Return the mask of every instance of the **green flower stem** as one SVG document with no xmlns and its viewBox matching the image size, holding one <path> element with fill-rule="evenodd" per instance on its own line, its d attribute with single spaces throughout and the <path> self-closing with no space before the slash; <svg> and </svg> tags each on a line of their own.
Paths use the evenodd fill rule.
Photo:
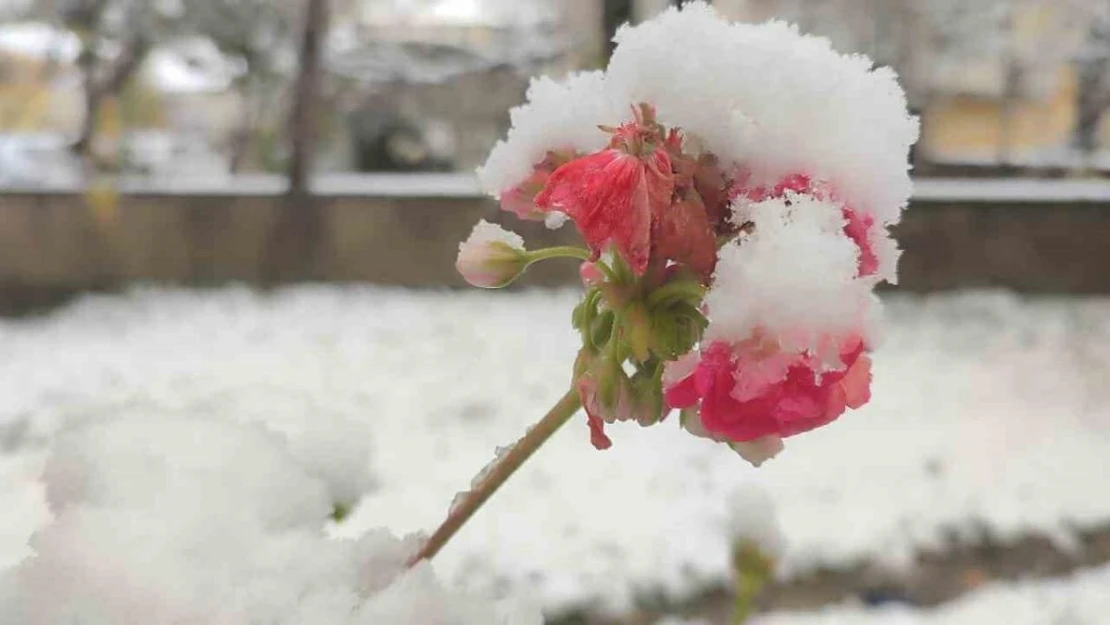
<svg viewBox="0 0 1110 625">
<path fill-rule="evenodd" d="M 573 246 L 559 246 L 555 247 L 547 248 L 526 252 L 526 257 L 529 265 L 533 263 L 552 258 L 574 258 L 584 261 L 589 260 L 591 254 L 589 250 Z"/>
<path fill-rule="evenodd" d="M 736 588 L 737 592 L 732 619 L 732 625 L 744 625 L 748 620 L 755 607 L 755 601 L 767 580 L 748 575 L 742 575 L 737 582 Z"/>
<path fill-rule="evenodd" d="M 733 563 L 735 576 L 735 587 L 736 591 L 732 625 L 744 625 L 756 607 L 756 600 L 766 584 L 771 580 L 774 572 L 774 563 L 753 544 L 745 543 L 735 548 L 733 555 Z"/>
<path fill-rule="evenodd" d="M 611 282 L 615 282 L 615 276 L 614 271 L 610 268 L 608 264 L 600 260 L 598 260 L 593 262 L 602 272 L 605 276 L 607 281 Z"/>
<path fill-rule="evenodd" d="M 483 470 L 484 474 L 475 486 L 456 504 L 451 507 L 446 518 L 409 562 L 410 567 L 422 560 L 433 558 L 466 522 L 497 490 L 509 477 L 565 423 L 577 412 L 581 405 L 578 393 L 572 388 L 553 406 L 547 414 L 530 429 L 505 453 L 495 460 L 491 466 Z"/>
</svg>

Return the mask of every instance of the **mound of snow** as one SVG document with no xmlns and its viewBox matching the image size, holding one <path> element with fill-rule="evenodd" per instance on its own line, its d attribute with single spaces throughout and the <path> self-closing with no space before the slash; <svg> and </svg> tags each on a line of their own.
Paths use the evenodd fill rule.
<svg viewBox="0 0 1110 625">
<path fill-rule="evenodd" d="M 331 625 L 385 623 L 488 625 L 494 623 L 529 625 L 541 622 L 540 616 L 524 607 L 460 594 L 440 584 L 427 563 L 408 570 L 404 562 L 417 548 L 417 538 L 399 540 L 384 530 L 372 530 L 356 540 L 328 538 L 324 526 L 330 510 L 325 483 L 300 467 L 279 436 L 253 425 L 192 419 L 141 420 L 124 418 L 85 425 L 60 436 L 45 470 L 46 495 L 56 519 L 35 534 L 30 544 L 35 553 L 0 578 L 0 624 L 38 625 L 147 623 L 152 625 L 194 623 L 234 625 L 327 623 Z"/>
</svg>

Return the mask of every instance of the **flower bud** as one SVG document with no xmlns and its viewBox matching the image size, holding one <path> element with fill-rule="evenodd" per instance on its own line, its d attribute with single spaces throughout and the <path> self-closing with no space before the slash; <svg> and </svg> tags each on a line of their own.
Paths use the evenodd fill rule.
<svg viewBox="0 0 1110 625">
<path fill-rule="evenodd" d="M 456 268 L 466 281 L 471 285 L 484 288 L 498 288 L 506 286 L 522 273 L 528 264 L 528 259 L 521 236 L 481 219 L 474 228 L 469 238 L 460 244 L 456 264 Z"/>
<path fill-rule="evenodd" d="M 604 282 L 605 277 L 602 271 L 595 262 L 585 261 L 579 266 L 579 274 L 583 285 L 587 288 L 596 286 Z"/>
</svg>

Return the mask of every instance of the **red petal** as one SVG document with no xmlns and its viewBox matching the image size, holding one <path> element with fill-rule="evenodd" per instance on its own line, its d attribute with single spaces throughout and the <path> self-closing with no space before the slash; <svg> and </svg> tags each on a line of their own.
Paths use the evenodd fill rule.
<svg viewBox="0 0 1110 625">
<path fill-rule="evenodd" d="M 873 217 L 868 214 L 859 214 L 850 208 L 845 207 L 842 211 L 846 221 L 843 232 L 858 245 L 860 251 L 858 261 L 858 275 L 865 276 L 875 274 L 878 270 L 879 263 L 878 258 L 874 251 L 869 239 L 869 232 L 873 224 Z"/>
<path fill-rule="evenodd" d="M 587 413 L 588 424 L 590 431 L 590 442 L 596 449 L 601 450 L 607 449 L 612 446 L 612 441 L 604 432 L 604 423 L 601 419 Z"/>
<path fill-rule="evenodd" d="M 645 180 L 645 164 L 635 157 L 616 150 L 608 149 L 574 160 L 556 169 L 543 190 L 536 198 L 536 205 L 547 210 L 562 210 L 573 220 L 594 253 L 599 253 L 612 242 L 635 272 L 641 273 L 645 270 L 650 252 L 650 216 L 649 185 L 656 194 L 661 191 L 659 183 L 648 185 Z"/>
</svg>

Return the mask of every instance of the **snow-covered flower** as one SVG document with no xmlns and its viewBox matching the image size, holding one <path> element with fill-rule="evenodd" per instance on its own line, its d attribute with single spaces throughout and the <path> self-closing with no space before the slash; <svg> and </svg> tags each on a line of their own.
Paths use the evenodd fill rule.
<svg viewBox="0 0 1110 625">
<path fill-rule="evenodd" d="M 880 269 L 880 261 L 876 248 L 878 243 L 871 238 L 877 236 L 874 215 L 855 209 L 838 199 L 836 191 L 829 184 L 812 181 L 809 176 L 800 173 L 788 175 L 773 185 L 750 188 L 739 185 L 734 191 L 741 201 L 759 202 L 771 198 L 779 198 L 799 194 L 807 194 L 828 201 L 841 204 L 841 212 L 845 221 L 843 231 L 859 247 L 858 270 L 859 276 L 870 276 L 878 274 Z M 889 265 L 897 261 L 897 254 L 892 257 L 888 254 Z M 895 272 L 893 267 L 884 267 L 892 276 Z"/>
<path fill-rule="evenodd" d="M 698 351 L 672 363 L 664 384 L 668 407 L 697 410 L 682 421 L 688 429 L 718 440 L 744 444 L 733 447 L 756 464 L 777 451 L 782 439 L 833 422 L 848 408 L 858 408 L 869 400 L 870 360 L 867 354 L 877 302 L 871 292 L 871 280 L 861 272 L 863 251 L 846 230 L 843 210 L 838 201 L 785 189 L 780 195 L 766 194 L 767 199 L 749 204 L 738 203 L 736 209 L 753 229 L 721 249 L 715 280 L 705 300 L 710 322 Z"/>
<path fill-rule="evenodd" d="M 521 274 L 529 263 L 521 236 L 481 219 L 476 225 L 468 239 L 460 244 L 455 267 L 470 285 L 485 288 L 497 288 L 505 286 Z"/>
<path fill-rule="evenodd" d="M 895 282 L 899 250 L 887 230 L 898 221 L 911 191 L 906 155 L 917 134 L 917 121 L 907 113 L 904 95 L 890 69 L 877 69 L 863 56 L 837 54 L 826 40 L 799 34 L 795 27 L 776 22 L 759 25 L 728 23 L 704 2 L 692 2 L 617 33 L 614 53 L 605 71 L 575 74 L 562 81 L 539 79 L 528 89 L 528 103 L 511 111 L 512 126 L 478 173 L 483 185 L 510 212 L 530 220 L 558 211 L 573 220 L 589 249 L 573 257 L 589 259 L 579 270 L 587 293 L 572 317 L 584 344 L 573 379 L 596 447 L 609 447 L 604 424 L 631 419 L 650 426 L 678 407 L 686 431 L 728 444 L 756 465 L 779 452 L 783 438 L 825 425 L 869 401 L 870 351 L 875 343 L 879 305 L 871 290 L 881 281 Z"/>
</svg>

